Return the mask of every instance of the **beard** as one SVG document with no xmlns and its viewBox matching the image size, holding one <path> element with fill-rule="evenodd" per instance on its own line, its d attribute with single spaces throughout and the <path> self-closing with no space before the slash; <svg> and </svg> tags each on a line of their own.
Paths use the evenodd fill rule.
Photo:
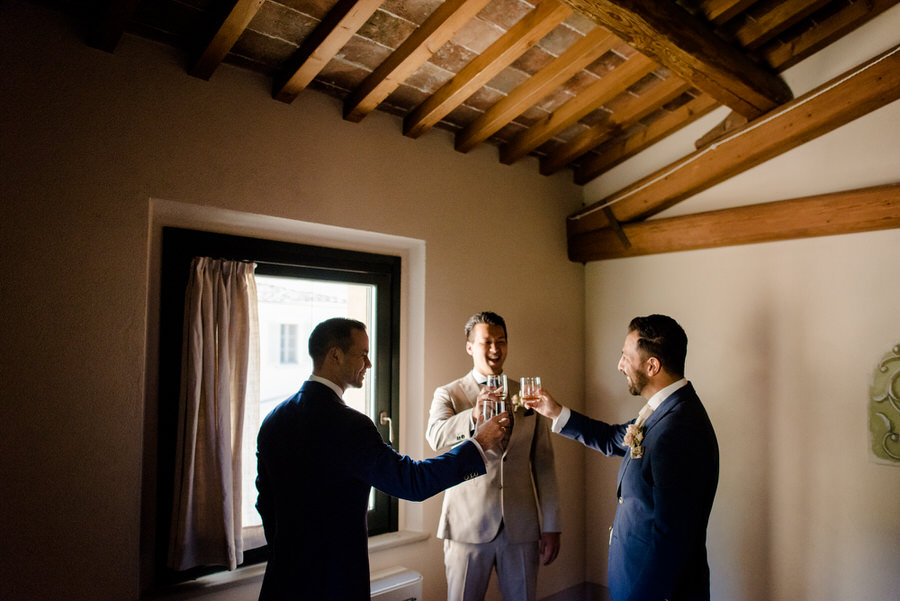
<svg viewBox="0 0 900 601">
<path fill-rule="evenodd" d="M 629 393 L 634 396 L 641 396 L 641 392 L 647 384 L 648 380 L 643 374 L 637 373 L 625 374 L 627 380 Z"/>
</svg>

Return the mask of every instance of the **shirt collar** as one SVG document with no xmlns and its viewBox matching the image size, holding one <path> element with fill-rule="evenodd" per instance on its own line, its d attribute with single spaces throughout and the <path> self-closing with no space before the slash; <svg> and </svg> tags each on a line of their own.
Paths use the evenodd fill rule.
<svg viewBox="0 0 900 601">
<path fill-rule="evenodd" d="M 481 374 L 478 370 L 473 368 L 471 373 L 475 380 L 479 385 L 486 385 L 488 377 L 487 375 Z"/>
<path fill-rule="evenodd" d="M 342 397 L 343 391 L 338 385 L 331 381 L 327 379 L 320 376 L 314 375 L 310 375 L 308 379 L 315 382 L 328 386 L 343 401 Z"/>
<path fill-rule="evenodd" d="M 671 384 L 660 390 L 648 399 L 648 404 L 655 410 L 670 396 L 675 392 L 688 384 L 687 378 L 681 378 L 681 379 Z"/>
</svg>

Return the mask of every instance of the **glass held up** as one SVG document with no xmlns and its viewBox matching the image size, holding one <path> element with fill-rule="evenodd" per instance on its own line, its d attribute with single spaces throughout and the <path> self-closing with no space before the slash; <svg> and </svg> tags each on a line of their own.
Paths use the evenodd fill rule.
<svg viewBox="0 0 900 601">
<path fill-rule="evenodd" d="M 490 375 L 489 374 L 486 387 L 494 393 L 500 400 L 496 402 L 488 400 L 483 403 L 483 411 L 484 419 L 488 420 L 495 416 L 506 411 L 506 401 L 508 394 L 508 383 L 506 374 Z"/>
<path fill-rule="evenodd" d="M 519 397 L 520 401 L 523 405 L 527 402 L 535 402 L 540 400 L 540 395 L 542 391 L 540 377 L 523 377 L 520 382 L 520 390 Z"/>
</svg>

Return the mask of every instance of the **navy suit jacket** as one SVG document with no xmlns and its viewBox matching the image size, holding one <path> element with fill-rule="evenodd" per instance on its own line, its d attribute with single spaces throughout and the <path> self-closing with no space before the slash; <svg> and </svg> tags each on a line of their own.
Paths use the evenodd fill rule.
<svg viewBox="0 0 900 601">
<path fill-rule="evenodd" d="M 709 571 L 706 548 L 706 531 L 717 485 L 719 464 L 717 440 L 708 416 L 692 385 L 688 384 L 669 396 L 644 423 L 643 457 L 632 459 L 623 438 L 628 424 L 612 425 L 573 412 L 560 433 L 608 455 L 624 456 L 618 475 L 618 504 L 610 540 L 608 575 L 611 596 L 616 601 L 709 601 Z"/>
<path fill-rule="evenodd" d="M 297 394 L 277 406 L 263 421 L 258 436 L 257 508 L 262 518 L 270 555 L 260 595 L 261 601 L 305 600 L 368 601 L 370 597 L 366 516 L 371 485 L 390 495 L 410 500 L 421 501 L 449 487 L 486 472 L 484 463 L 475 443 L 467 442 L 440 456 L 424 461 L 415 461 L 399 454 L 383 441 L 369 417 L 345 405 L 328 386 L 307 380 Z"/>
</svg>

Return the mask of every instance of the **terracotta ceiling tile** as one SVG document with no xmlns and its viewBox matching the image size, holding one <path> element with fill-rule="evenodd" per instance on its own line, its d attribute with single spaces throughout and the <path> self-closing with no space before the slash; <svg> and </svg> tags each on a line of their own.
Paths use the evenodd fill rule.
<svg viewBox="0 0 900 601">
<path fill-rule="evenodd" d="M 468 98 L 464 104 L 473 108 L 481 112 L 485 112 L 498 101 L 506 96 L 490 86 L 483 86 Z"/>
<path fill-rule="evenodd" d="M 298 45 L 318 25 L 319 21 L 306 15 L 298 13 L 280 4 L 269 2 L 265 2 L 250 23 L 248 29 Z"/>
<path fill-rule="evenodd" d="M 487 85 L 503 93 L 508 94 L 528 79 L 528 75 L 517 69 L 507 67 L 490 80 Z"/>
<path fill-rule="evenodd" d="M 438 7 L 443 3 L 443 0 L 385 0 L 381 6 L 381 9 L 399 17 L 406 19 L 420 26 L 434 11 Z"/>
<path fill-rule="evenodd" d="M 544 37 L 538 44 L 538 45 L 554 56 L 559 56 L 575 43 L 583 37 L 579 32 L 565 25 L 559 25 Z"/>
<path fill-rule="evenodd" d="M 275 2 L 268 0 L 265 4 L 280 4 L 296 11 L 310 16 L 321 21 L 336 4 L 338 0 L 282 0 Z"/>
<path fill-rule="evenodd" d="M 356 34 L 395 50 L 416 28 L 415 24 L 379 9 L 369 19 Z"/>
<path fill-rule="evenodd" d="M 541 69 L 553 61 L 555 57 L 540 47 L 534 46 L 519 57 L 511 66 L 528 74 L 533 75 Z"/>
<path fill-rule="evenodd" d="M 432 94 L 453 77 L 453 73 L 439 67 L 430 62 L 425 62 L 405 80 L 405 84 L 421 91 L 429 95 Z"/>
<path fill-rule="evenodd" d="M 451 41 L 443 45 L 429 60 L 436 65 L 453 73 L 457 73 L 469 63 L 478 56 L 476 53 Z"/>
<path fill-rule="evenodd" d="M 505 30 L 508 30 L 532 10 L 533 6 L 520 0 L 492 0 L 479 14 L 480 18 L 493 23 Z"/>
<path fill-rule="evenodd" d="M 496 40 L 503 35 L 504 31 L 495 25 L 476 17 L 469 22 L 453 36 L 452 41 L 480 54 Z"/>
<path fill-rule="evenodd" d="M 371 71 L 378 67 L 391 53 L 390 49 L 377 44 L 373 44 L 368 40 L 357 35 L 354 35 L 336 56 L 346 61 L 361 66 Z"/>
</svg>

